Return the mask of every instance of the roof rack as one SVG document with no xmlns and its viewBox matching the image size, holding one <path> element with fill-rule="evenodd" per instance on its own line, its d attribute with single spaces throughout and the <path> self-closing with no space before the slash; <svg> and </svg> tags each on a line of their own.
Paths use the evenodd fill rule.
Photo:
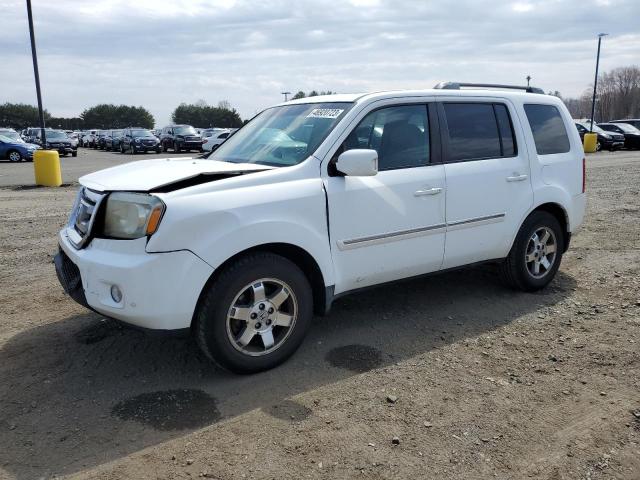
<svg viewBox="0 0 640 480">
<path fill-rule="evenodd" d="M 511 89 L 523 90 L 529 93 L 544 94 L 546 93 L 540 88 L 528 86 L 507 85 L 497 84 L 469 83 L 455 82 L 440 82 L 434 87 L 435 89 L 458 90 L 462 87 L 481 88 Z"/>
</svg>

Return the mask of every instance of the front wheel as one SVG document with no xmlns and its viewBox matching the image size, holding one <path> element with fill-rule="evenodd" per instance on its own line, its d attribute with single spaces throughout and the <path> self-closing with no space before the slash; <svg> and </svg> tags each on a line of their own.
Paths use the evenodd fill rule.
<svg viewBox="0 0 640 480">
<path fill-rule="evenodd" d="M 252 373 L 272 368 L 283 362 L 295 352 L 302 342 L 312 318 L 312 294 L 310 284 L 302 271 L 288 259 L 271 253 L 262 252 L 245 256 L 226 268 L 216 280 L 205 288 L 196 311 L 194 332 L 198 345 L 208 357 L 226 369 L 239 373 Z"/>
<path fill-rule="evenodd" d="M 502 279 L 508 286 L 525 291 L 535 291 L 543 288 L 551 282 L 559 268 L 564 250 L 564 233 L 557 219 L 549 213 L 544 211 L 534 211 L 524 222 L 517 235 L 508 257 L 502 262 L 500 271 Z"/>
<path fill-rule="evenodd" d="M 75 152 L 72 152 L 72 157 L 77 157 L 77 151 L 73 151 Z"/>
<path fill-rule="evenodd" d="M 180 151 L 180 150 L 179 146 L 177 142 L 174 142 L 173 147 L 173 149 L 175 153 L 179 153 Z"/>
<path fill-rule="evenodd" d="M 20 152 L 16 150 L 13 150 L 9 152 L 8 157 L 11 162 L 21 162 L 23 158 Z"/>
</svg>

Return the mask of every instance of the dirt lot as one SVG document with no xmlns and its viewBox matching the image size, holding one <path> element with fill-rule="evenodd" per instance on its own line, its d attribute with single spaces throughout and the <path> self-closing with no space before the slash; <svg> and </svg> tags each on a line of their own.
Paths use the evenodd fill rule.
<svg viewBox="0 0 640 480">
<path fill-rule="evenodd" d="M 477 479 L 481 478 L 598 479 L 640 479 L 640 153 L 617 152 L 597 154 L 588 158 L 589 210 L 585 227 L 574 239 L 555 282 L 539 294 L 510 292 L 499 284 L 493 267 L 475 268 L 386 287 L 340 299 L 329 317 L 318 318 L 301 350 L 282 367 L 255 376 L 235 376 L 214 370 L 188 339 L 150 337 L 106 322 L 64 297 L 51 263 L 57 229 L 64 223 L 76 188 L 38 189 L 19 187 L 31 180 L 31 165 L 0 165 L 0 195 L 0 478 L 34 478 L 60 476 L 108 479 L 131 478 L 258 478 Z M 125 159 L 115 154 L 84 153 L 65 162 L 71 181 L 82 172 Z"/>
</svg>

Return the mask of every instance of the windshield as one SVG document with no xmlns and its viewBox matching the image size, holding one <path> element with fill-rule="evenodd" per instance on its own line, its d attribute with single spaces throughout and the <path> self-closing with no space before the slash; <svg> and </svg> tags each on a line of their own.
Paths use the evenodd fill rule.
<svg viewBox="0 0 640 480">
<path fill-rule="evenodd" d="M 635 127 L 629 124 L 621 123 L 617 123 L 614 125 L 618 127 L 622 130 L 627 133 L 640 133 L 640 130 L 639 130 Z"/>
<path fill-rule="evenodd" d="M 196 131 L 193 127 L 189 126 L 177 126 L 173 128 L 175 136 L 176 135 L 197 135 Z"/>
<path fill-rule="evenodd" d="M 3 137 L 8 138 L 10 142 L 11 141 L 20 143 L 24 143 L 24 142 L 16 131 L 6 131 L 2 130 L 0 133 Z M 8 140 L 4 140 L 2 141 L 6 141 Z"/>
<path fill-rule="evenodd" d="M 155 137 L 149 130 L 141 129 L 134 129 L 136 130 L 132 130 L 132 137 L 136 138 L 141 137 L 143 138 L 148 137 L 155 138 Z"/>
<path fill-rule="evenodd" d="M 67 135 L 63 132 L 59 131 L 47 131 L 45 132 L 47 140 L 56 139 L 60 140 L 64 139 L 68 139 Z"/>
<path fill-rule="evenodd" d="M 317 148 L 353 104 L 332 102 L 333 103 L 321 103 L 286 105 L 271 108 L 262 112 L 243 128 L 236 132 L 213 153 L 208 158 L 235 163 L 251 163 L 275 166 L 289 166 L 298 164 L 314 153 Z"/>
</svg>

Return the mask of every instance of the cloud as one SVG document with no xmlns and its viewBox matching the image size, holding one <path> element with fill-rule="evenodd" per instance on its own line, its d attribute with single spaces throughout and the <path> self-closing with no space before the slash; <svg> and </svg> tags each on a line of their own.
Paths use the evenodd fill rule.
<svg viewBox="0 0 640 480">
<path fill-rule="evenodd" d="M 493 2 L 489 9 L 483 1 L 459 0 L 453 8 L 449 2 L 417 2 L 413 0 L 308 0 L 304 2 L 277 0 L 187 0 L 94 0 L 90 2 L 33 0 L 44 103 L 53 115 L 78 115 L 83 109 L 101 102 L 143 105 L 153 113 L 159 125 L 167 124 L 171 111 L 181 102 L 193 102 L 201 98 L 212 104 L 227 98 L 245 118 L 282 99 L 281 92 L 313 89 L 349 92 L 404 88 L 428 88 L 442 80 L 449 80 L 521 84 L 531 74 L 533 84 L 571 96 L 579 95 L 592 82 L 597 32 L 605 31 L 611 34 L 604 39 L 601 66 L 604 70 L 639 62 L 640 36 L 637 27 L 640 5 L 637 0 L 603 2 L 599 0 Z M 3 74 L 0 78 L 0 101 L 35 102 L 24 0 L 0 0 L 0 46 Z"/>
</svg>

